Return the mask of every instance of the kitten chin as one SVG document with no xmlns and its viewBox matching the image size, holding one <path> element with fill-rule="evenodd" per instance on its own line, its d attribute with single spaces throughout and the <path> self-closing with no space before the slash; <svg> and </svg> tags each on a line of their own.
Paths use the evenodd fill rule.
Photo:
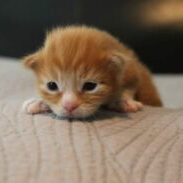
<svg viewBox="0 0 183 183">
<path fill-rule="evenodd" d="M 105 104 L 111 108 L 119 110 L 117 111 L 134 112 L 140 110 L 142 106 L 141 102 L 152 105 L 162 105 L 155 87 L 151 79 L 150 73 L 147 68 L 140 63 L 134 53 L 115 38 L 106 32 L 94 28 L 83 26 L 67 26 L 69 27 L 55 29 L 48 34 L 43 47 L 36 52 L 24 58 L 24 65 L 33 70 L 37 78 L 37 86 L 40 94 L 43 100 L 56 115 L 63 117 L 72 117 L 76 118 L 83 117 L 87 117 L 95 113 L 101 105 Z M 119 105 L 115 105 L 117 100 Z M 138 98 L 139 102 L 136 101 Z M 41 109 L 38 110 L 40 113 Z"/>
<path fill-rule="evenodd" d="M 58 112 L 58 110 L 54 110 L 54 108 L 52 108 L 53 113 L 58 117 L 60 118 L 64 118 L 77 119 L 84 119 L 90 117 L 90 116 L 94 116 L 98 109 L 97 107 L 96 107 L 92 109 L 90 108 L 86 110 L 81 110 L 81 109 L 73 111 L 72 113 L 68 113 L 68 112 L 61 110 L 63 111 L 59 110 Z"/>
</svg>

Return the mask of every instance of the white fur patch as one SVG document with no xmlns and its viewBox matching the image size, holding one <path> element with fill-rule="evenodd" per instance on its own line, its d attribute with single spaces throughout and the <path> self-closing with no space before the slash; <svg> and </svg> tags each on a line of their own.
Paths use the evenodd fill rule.
<svg viewBox="0 0 183 183">
<path fill-rule="evenodd" d="M 32 98 L 34 99 L 30 99 L 24 102 L 23 105 L 23 111 L 24 111 L 29 114 L 35 114 L 42 113 L 50 111 L 50 110 L 49 106 L 42 100 L 40 99 L 36 99 Z"/>
<path fill-rule="evenodd" d="M 40 100 L 35 98 L 31 98 L 23 102 L 22 109 L 22 111 L 28 113 L 29 115 L 30 111 L 28 109 L 29 105 L 33 103 L 38 100 Z"/>
</svg>

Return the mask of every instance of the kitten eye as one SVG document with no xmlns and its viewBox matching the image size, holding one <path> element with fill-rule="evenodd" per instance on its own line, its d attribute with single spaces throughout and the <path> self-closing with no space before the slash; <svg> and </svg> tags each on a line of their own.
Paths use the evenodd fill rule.
<svg viewBox="0 0 183 183">
<path fill-rule="evenodd" d="M 91 91 L 95 89 L 97 85 L 97 83 L 91 82 L 87 82 L 85 83 L 84 84 L 82 90 L 85 91 Z"/>
<path fill-rule="evenodd" d="M 54 91 L 58 90 L 58 87 L 56 83 L 52 81 L 51 81 L 47 83 L 47 88 L 52 91 Z"/>
</svg>

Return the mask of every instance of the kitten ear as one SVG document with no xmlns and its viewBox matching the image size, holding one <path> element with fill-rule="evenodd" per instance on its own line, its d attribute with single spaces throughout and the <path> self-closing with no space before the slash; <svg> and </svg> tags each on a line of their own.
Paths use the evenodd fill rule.
<svg viewBox="0 0 183 183">
<path fill-rule="evenodd" d="M 110 64 L 110 65 L 114 67 L 119 71 L 121 71 L 125 65 L 125 62 L 130 59 L 122 53 L 120 52 L 112 52 L 108 58 L 109 58 Z"/>
<path fill-rule="evenodd" d="M 33 69 L 31 70 L 36 70 L 38 67 L 40 58 L 40 54 L 41 53 L 37 52 L 35 53 L 34 53 L 24 57 L 23 60 L 23 64 L 28 68 Z"/>
</svg>

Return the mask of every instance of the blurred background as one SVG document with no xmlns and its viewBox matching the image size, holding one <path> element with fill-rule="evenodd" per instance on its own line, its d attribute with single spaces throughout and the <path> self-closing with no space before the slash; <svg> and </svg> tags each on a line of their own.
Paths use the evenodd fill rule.
<svg viewBox="0 0 183 183">
<path fill-rule="evenodd" d="M 143 62 L 150 67 L 153 72 L 158 73 L 183 73 L 183 0 L 111 0 L 50 0 L 0 0 L 0 56 L 17 57 L 21 57 L 36 50 L 42 43 L 44 39 L 46 31 L 59 25 L 78 24 L 83 24 L 95 26 L 99 28 L 107 30 L 136 51 Z"/>
</svg>

